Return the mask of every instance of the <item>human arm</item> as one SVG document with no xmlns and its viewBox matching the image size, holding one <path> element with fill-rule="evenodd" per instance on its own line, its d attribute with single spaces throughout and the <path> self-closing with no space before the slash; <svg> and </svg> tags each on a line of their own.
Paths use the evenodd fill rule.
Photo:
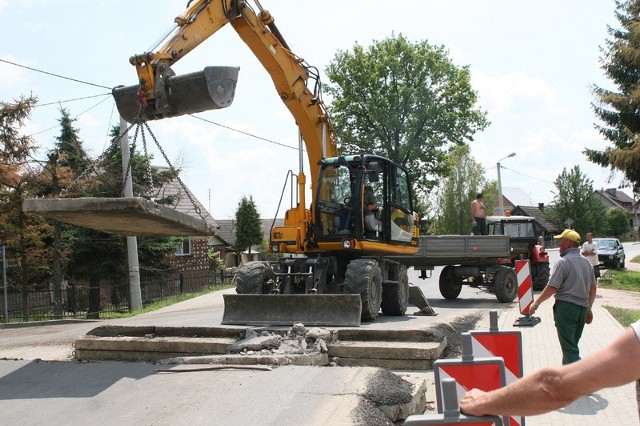
<svg viewBox="0 0 640 426">
<path fill-rule="evenodd" d="M 586 243 L 581 247 L 583 248 L 581 254 L 584 256 L 592 256 L 597 254 L 597 244 L 595 243 Z"/>
<path fill-rule="evenodd" d="M 593 321 L 593 316 L 592 307 L 595 300 L 597 288 L 594 281 L 590 288 L 589 295 L 589 299 L 588 306 L 586 323 L 589 324 Z M 594 276 L 594 280 L 595 282 L 595 278 Z"/>
<path fill-rule="evenodd" d="M 551 285 L 547 285 L 540 294 L 535 302 L 530 305 L 528 311 L 529 315 L 533 315 L 538 308 L 541 303 L 548 299 L 556 293 L 557 289 Z"/>
<path fill-rule="evenodd" d="M 505 387 L 486 393 L 477 389 L 470 390 L 460 401 L 460 408 L 463 413 L 470 415 L 533 415 L 545 413 L 566 406 L 578 398 L 603 388 L 620 386 L 640 378 L 640 342 L 631 328 L 628 328 L 607 347 L 577 362 L 557 367 L 544 368 Z"/>
</svg>

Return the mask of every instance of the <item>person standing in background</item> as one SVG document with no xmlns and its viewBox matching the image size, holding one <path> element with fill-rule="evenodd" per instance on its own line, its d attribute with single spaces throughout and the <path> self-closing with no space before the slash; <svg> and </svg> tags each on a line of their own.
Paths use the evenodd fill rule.
<svg viewBox="0 0 640 426">
<path fill-rule="evenodd" d="M 597 281 L 600 277 L 599 263 L 597 251 L 598 253 L 598 244 L 593 241 L 593 236 L 591 232 L 586 234 L 587 241 L 582 245 L 582 250 L 581 254 L 588 259 L 593 267 L 596 280 Z"/>
<path fill-rule="evenodd" d="M 484 197 L 482 193 L 478 193 L 475 200 L 471 204 L 471 215 L 474 225 L 474 235 L 487 235 L 486 216 L 486 210 L 484 204 Z"/>
</svg>

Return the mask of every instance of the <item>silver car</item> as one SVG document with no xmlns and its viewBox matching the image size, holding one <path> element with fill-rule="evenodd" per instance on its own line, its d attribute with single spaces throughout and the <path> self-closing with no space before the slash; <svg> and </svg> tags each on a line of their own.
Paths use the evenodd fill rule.
<svg viewBox="0 0 640 426">
<path fill-rule="evenodd" d="M 598 244 L 598 257 L 600 264 L 601 264 L 608 268 L 623 269 L 625 266 L 625 261 L 626 257 L 622 243 L 617 238 L 593 238 L 593 241 Z"/>
</svg>

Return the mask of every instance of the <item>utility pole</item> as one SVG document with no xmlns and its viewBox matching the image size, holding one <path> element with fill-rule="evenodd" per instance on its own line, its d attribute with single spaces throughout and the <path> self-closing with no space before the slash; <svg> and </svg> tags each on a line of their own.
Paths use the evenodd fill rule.
<svg viewBox="0 0 640 426">
<path fill-rule="evenodd" d="M 8 324 L 8 312 L 7 289 L 7 279 L 6 270 L 7 266 L 6 261 L 6 246 L 0 246 L 0 250 L 2 250 L 2 254 L 3 284 L 4 316 L 4 320 L 5 324 Z"/>
<path fill-rule="evenodd" d="M 142 308 L 141 288 L 140 283 L 138 256 L 137 239 L 135 236 L 127 236 L 127 246 L 130 293 L 130 311 L 138 310 Z M 127 199 L 133 197 L 132 180 L 132 171 L 130 166 L 129 168 L 130 158 L 128 135 L 127 129 L 129 124 L 120 116 L 121 146 L 122 163 L 124 184 L 124 195 Z"/>
</svg>

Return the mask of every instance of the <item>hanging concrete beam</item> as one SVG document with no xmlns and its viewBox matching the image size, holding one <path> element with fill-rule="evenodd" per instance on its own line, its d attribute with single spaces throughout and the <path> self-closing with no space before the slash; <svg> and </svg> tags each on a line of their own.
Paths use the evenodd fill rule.
<svg viewBox="0 0 640 426">
<path fill-rule="evenodd" d="M 204 220 L 162 205 L 158 205 L 152 201 L 137 197 L 129 198 L 84 198 L 26 199 L 23 204 L 23 211 L 31 213 L 36 213 L 48 218 L 75 225 L 108 233 L 129 236 L 206 236 L 215 235 L 215 229 Z"/>
</svg>

